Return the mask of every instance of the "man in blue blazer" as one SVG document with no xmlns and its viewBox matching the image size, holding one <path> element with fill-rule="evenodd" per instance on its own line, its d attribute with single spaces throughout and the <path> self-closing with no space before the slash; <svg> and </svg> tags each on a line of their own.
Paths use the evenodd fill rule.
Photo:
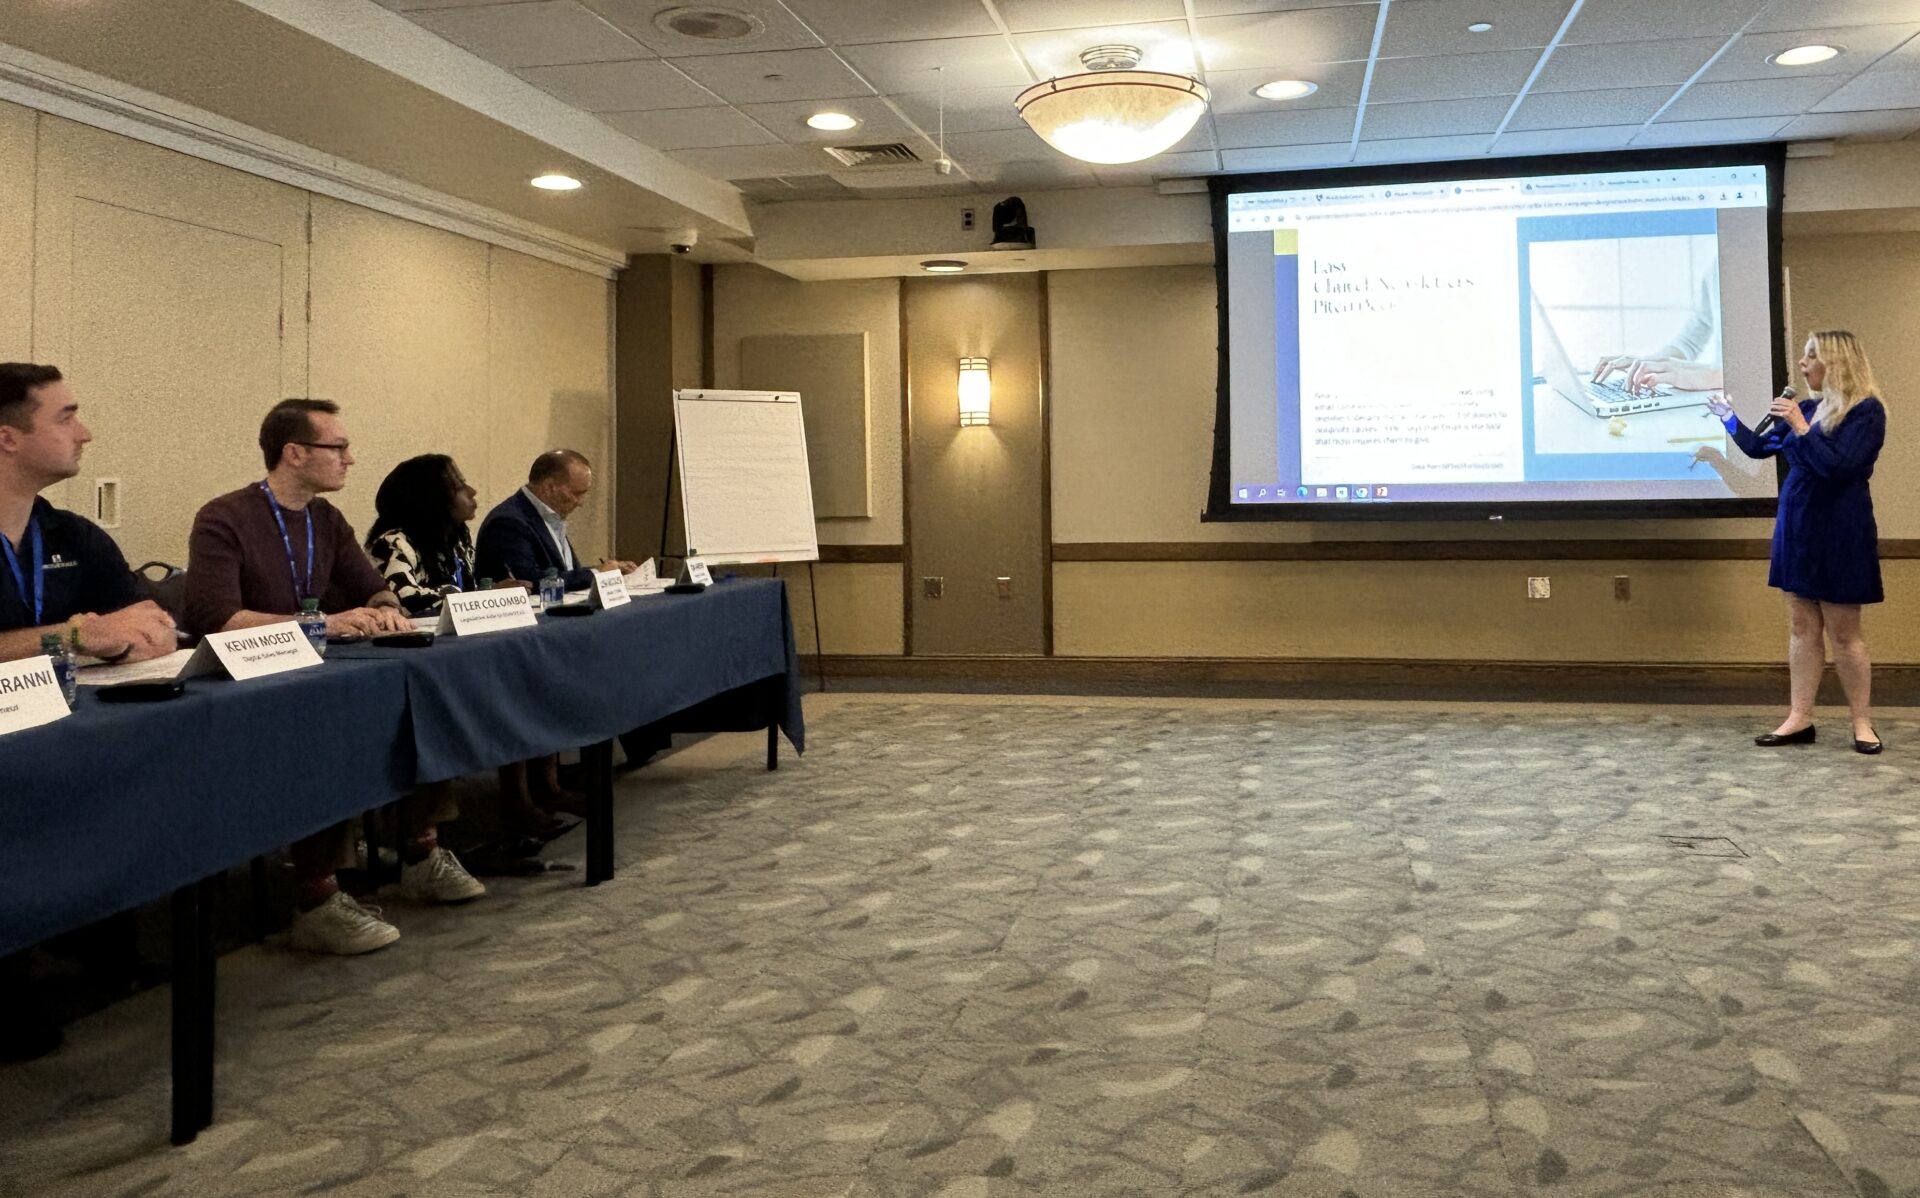
<svg viewBox="0 0 1920 1198">
<path fill-rule="evenodd" d="M 587 457 L 571 449 L 558 449 L 541 454 L 531 466 L 527 484 L 492 509 L 483 520 L 475 545 L 476 574 L 497 580 L 514 579 L 536 582 L 550 569 L 558 569 L 568 591 L 591 587 L 592 568 L 577 555 L 567 534 L 567 517 L 581 505 L 592 487 L 592 469 Z M 631 562 L 603 559 L 599 567 L 629 573 L 635 568 Z"/>
</svg>

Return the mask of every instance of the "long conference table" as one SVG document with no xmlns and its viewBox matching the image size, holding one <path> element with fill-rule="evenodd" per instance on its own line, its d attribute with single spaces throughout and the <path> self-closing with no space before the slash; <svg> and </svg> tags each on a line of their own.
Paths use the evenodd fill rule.
<svg viewBox="0 0 1920 1198">
<path fill-rule="evenodd" d="M 172 895 L 172 1142 L 188 1143 L 213 1120 L 215 882 L 231 867 L 403 797 L 416 786 L 578 747 L 588 771 L 587 885 L 613 876 L 612 742 L 617 735 L 647 725 L 682 731 L 767 730 L 769 769 L 776 767 L 778 734 L 804 752 L 801 680 L 784 582 L 730 578 L 697 595 L 653 594 L 581 619 L 542 618 L 536 628 L 438 640 L 426 650 L 335 645 L 322 665 L 244 682 L 194 679 L 180 699 L 154 704 L 106 704 L 84 686 L 72 716 L 0 738 L 0 957 L 136 906 Z"/>
</svg>

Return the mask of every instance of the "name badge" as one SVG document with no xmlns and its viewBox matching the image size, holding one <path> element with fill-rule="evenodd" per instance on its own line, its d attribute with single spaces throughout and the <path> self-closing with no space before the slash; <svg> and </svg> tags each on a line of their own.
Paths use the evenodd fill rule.
<svg viewBox="0 0 1920 1198">
<path fill-rule="evenodd" d="M 288 622 L 207 635 L 178 675 L 181 679 L 225 673 L 237 682 L 322 664 L 322 660 L 296 622 Z"/>
<path fill-rule="evenodd" d="M 68 716 L 70 712 L 50 657 L 42 655 L 0 666 L 0 735 L 46 724 Z"/>
<path fill-rule="evenodd" d="M 711 585 L 712 580 L 708 566 L 703 559 L 696 557 L 688 557 L 685 561 L 679 579 L 679 583 L 689 583 L 705 586 Z"/>
<path fill-rule="evenodd" d="M 603 610 L 627 604 L 631 601 L 623 575 L 617 570 L 594 570 L 593 577 L 592 603 L 595 607 Z"/>
<path fill-rule="evenodd" d="M 446 595 L 437 632 L 463 636 L 479 635 L 516 628 L 534 627 L 537 623 L 528 593 L 517 587 L 466 593 L 457 593 Z"/>
</svg>

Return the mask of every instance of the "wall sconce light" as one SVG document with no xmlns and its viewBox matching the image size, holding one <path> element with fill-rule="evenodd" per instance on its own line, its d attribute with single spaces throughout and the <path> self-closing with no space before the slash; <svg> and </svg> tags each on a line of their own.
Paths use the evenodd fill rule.
<svg viewBox="0 0 1920 1198">
<path fill-rule="evenodd" d="M 960 421 L 962 427 L 990 425 L 991 388 L 988 358 L 968 357 L 959 360 L 958 396 Z"/>
</svg>

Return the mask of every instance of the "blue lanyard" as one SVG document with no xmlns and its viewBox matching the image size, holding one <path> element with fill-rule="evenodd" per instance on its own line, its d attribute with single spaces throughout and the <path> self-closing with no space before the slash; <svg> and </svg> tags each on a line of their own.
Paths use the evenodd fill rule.
<svg viewBox="0 0 1920 1198">
<path fill-rule="evenodd" d="M 466 587 L 464 562 L 456 550 L 454 555 L 453 574 L 454 584 L 457 590 L 464 591 Z"/>
<path fill-rule="evenodd" d="M 281 507 L 264 479 L 259 486 L 267 498 L 283 541 L 291 580 L 294 588 L 296 604 L 310 597 L 314 570 L 314 546 L 313 525 L 310 505 L 305 509 L 307 538 L 306 545 L 306 571 L 304 583 L 296 571 L 294 554 Z"/>
<path fill-rule="evenodd" d="M 44 593 L 43 580 L 44 576 L 43 545 L 41 533 L 36 517 L 30 517 L 25 534 L 32 559 L 33 586 L 30 597 L 14 545 L 0 534 L 0 548 L 24 603 L 30 603 L 33 612 L 32 627 L 38 627 L 43 623 Z"/>
</svg>

